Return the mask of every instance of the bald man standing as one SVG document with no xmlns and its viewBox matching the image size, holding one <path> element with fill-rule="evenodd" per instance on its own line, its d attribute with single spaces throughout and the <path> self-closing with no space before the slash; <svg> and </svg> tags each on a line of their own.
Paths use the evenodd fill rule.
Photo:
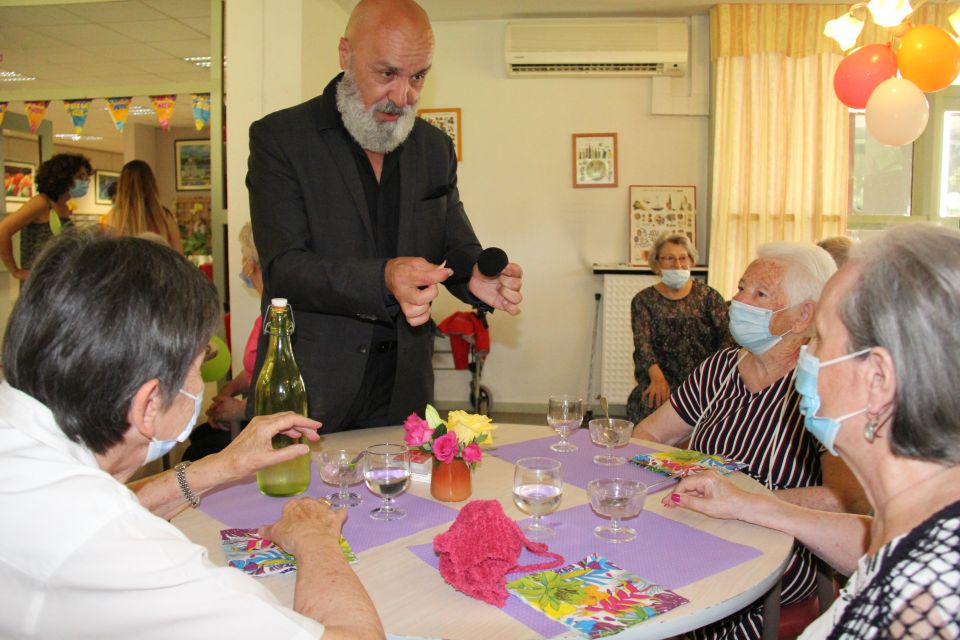
<svg viewBox="0 0 960 640">
<path fill-rule="evenodd" d="M 434 324 L 429 313 L 440 283 L 467 304 L 483 303 L 515 315 L 519 310 L 522 269 L 511 262 L 498 277 L 485 277 L 474 267 L 471 276 L 454 278 L 444 262 L 453 252 L 475 263 L 481 249 L 458 195 L 456 154 L 451 139 L 416 116 L 417 101 L 433 62 L 434 39 L 427 13 L 412 0 L 362 0 L 353 10 L 338 48 L 341 73 L 327 85 L 322 95 L 300 105 L 270 114 L 251 126 L 247 182 L 254 234 L 264 276 L 263 311 L 272 297 L 287 297 L 295 313 L 294 352 L 308 390 L 310 417 L 324 422 L 323 433 L 401 423 L 410 412 L 419 411 L 433 398 L 432 350 Z M 266 340 L 260 340 L 255 376 L 263 362 Z"/>
</svg>

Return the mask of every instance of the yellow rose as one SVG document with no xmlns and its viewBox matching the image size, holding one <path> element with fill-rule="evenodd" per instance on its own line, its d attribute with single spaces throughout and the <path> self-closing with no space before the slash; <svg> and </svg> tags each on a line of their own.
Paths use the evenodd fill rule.
<svg viewBox="0 0 960 640">
<path fill-rule="evenodd" d="M 470 414 L 460 410 L 448 412 L 447 428 L 457 434 L 458 441 L 464 446 L 477 438 L 483 436 L 479 442 L 483 444 L 492 443 L 492 434 L 489 432 L 496 428 L 488 416 L 477 414 Z"/>
</svg>

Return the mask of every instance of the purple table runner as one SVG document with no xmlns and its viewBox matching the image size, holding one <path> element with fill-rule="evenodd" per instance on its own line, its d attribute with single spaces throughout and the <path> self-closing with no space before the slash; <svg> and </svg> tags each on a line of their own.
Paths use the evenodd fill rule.
<svg viewBox="0 0 960 640">
<path fill-rule="evenodd" d="M 593 444 L 590 438 L 588 429 L 578 429 L 568 440 L 578 446 L 579 450 L 565 453 L 552 451 L 549 446 L 559 441 L 559 436 L 550 436 L 507 445 L 498 446 L 495 450 L 489 451 L 491 455 L 512 463 L 523 457 L 540 456 L 552 458 L 561 462 L 564 482 L 585 489 L 590 480 L 603 477 L 624 477 L 637 480 L 648 486 L 665 480 L 666 476 L 649 470 L 629 462 L 616 466 L 603 466 L 593 463 L 593 455 L 606 454 L 607 449 Z M 611 455 L 629 458 L 642 453 L 652 453 L 657 450 L 631 443 L 623 447 L 615 448 L 610 450 Z M 658 491 L 665 489 L 669 486 L 665 484 L 658 487 Z"/>
<path fill-rule="evenodd" d="M 624 523 L 638 531 L 638 538 L 630 543 L 614 545 L 600 541 L 593 535 L 593 527 L 610 521 L 596 515 L 587 504 L 546 515 L 545 519 L 557 532 L 555 537 L 545 540 L 551 550 L 564 556 L 565 564 L 576 562 L 592 552 L 599 553 L 621 567 L 647 580 L 675 590 L 762 555 L 758 549 L 729 541 L 647 511 Z M 545 637 L 551 637 L 569 630 L 511 595 L 502 610 Z M 419 558 L 436 568 L 439 562 L 431 543 L 407 547 Z M 520 565 L 544 562 L 543 558 L 523 550 L 518 561 Z M 515 579 L 520 573 L 509 574 L 508 579 Z"/>
<path fill-rule="evenodd" d="M 405 518 L 390 522 L 375 521 L 368 516 L 368 512 L 380 504 L 380 498 L 367 491 L 361 484 L 350 489 L 363 495 L 363 503 L 350 509 L 342 533 L 357 554 L 366 550 L 455 519 L 457 512 L 457 507 L 422 498 L 406 492 L 395 499 L 396 505 L 408 511 Z M 232 528 L 250 528 L 274 523 L 279 519 L 283 506 L 289 498 L 274 498 L 265 496 L 259 492 L 255 480 L 243 483 L 230 485 L 204 496 L 200 506 L 202 511 Z M 317 498 L 329 494 L 334 488 L 314 480 L 303 495 Z"/>
</svg>

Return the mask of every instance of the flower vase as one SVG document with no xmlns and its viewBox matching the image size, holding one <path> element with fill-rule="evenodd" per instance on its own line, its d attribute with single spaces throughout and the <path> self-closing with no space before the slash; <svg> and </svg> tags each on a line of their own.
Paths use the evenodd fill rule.
<svg viewBox="0 0 960 640">
<path fill-rule="evenodd" d="M 449 502 L 459 502 L 468 499 L 472 493 L 471 478 L 471 471 L 463 459 L 457 458 L 448 463 L 434 461 L 431 477 L 431 495 L 438 500 Z"/>
</svg>

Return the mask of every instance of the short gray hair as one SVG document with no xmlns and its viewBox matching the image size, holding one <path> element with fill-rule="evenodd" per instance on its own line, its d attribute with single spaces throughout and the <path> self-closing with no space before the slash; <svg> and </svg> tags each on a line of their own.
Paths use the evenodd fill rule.
<svg viewBox="0 0 960 640">
<path fill-rule="evenodd" d="M 242 226 L 238 236 L 241 248 L 241 256 L 245 258 L 250 258 L 259 265 L 259 259 L 257 250 L 254 241 L 251 223 L 248 221 Z"/>
<path fill-rule="evenodd" d="M 663 232 L 655 241 L 650 251 L 648 261 L 651 268 L 655 271 L 659 269 L 659 254 L 664 245 L 669 243 L 683 246 L 694 265 L 697 261 L 697 254 L 696 249 L 691 242 L 687 235 L 680 233 Z"/>
<path fill-rule="evenodd" d="M 960 231 L 932 225 L 910 224 L 891 228 L 866 241 L 855 249 L 850 262 L 860 268 L 859 278 L 840 307 L 840 317 L 850 335 L 850 352 L 873 347 L 882 347 L 890 353 L 895 368 L 897 384 L 890 439 L 891 450 L 897 455 L 960 463 L 960 396 L 957 392 L 956 371 L 960 340 Z"/>
<path fill-rule="evenodd" d="M 828 252 L 812 243 L 780 241 L 766 243 L 759 246 L 757 252 L 757 259 L 777 262 L 785 266 L 785 272 L 781 286 L 787 297 L 788 306 L 799 304 L 808 300 L 818 301 L 824 285 L 837 269 L 835 262 Z"/>
</svg>

